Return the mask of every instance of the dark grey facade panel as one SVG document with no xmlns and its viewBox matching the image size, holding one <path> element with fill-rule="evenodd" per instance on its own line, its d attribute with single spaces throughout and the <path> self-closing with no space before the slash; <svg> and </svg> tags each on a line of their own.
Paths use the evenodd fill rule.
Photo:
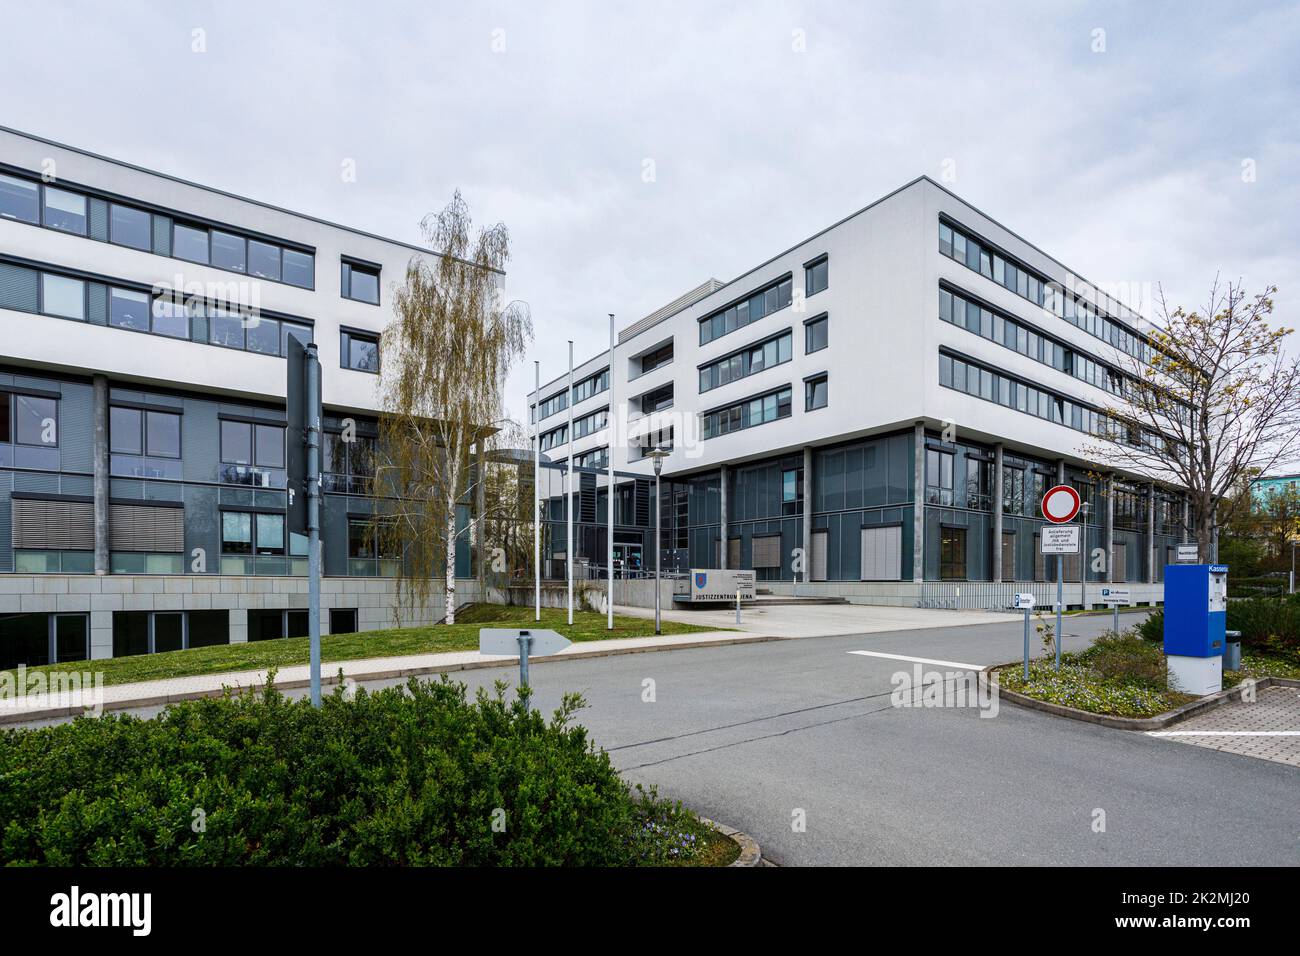
<svg viewBox="0 0 1300 956">
<path fill-rule="evenodd" d="M 34 312 L 38 311 L 39 303 L 39 275 L 35 270 L 7 263 L 0 263 L 0 308 Z"/>
</svg>

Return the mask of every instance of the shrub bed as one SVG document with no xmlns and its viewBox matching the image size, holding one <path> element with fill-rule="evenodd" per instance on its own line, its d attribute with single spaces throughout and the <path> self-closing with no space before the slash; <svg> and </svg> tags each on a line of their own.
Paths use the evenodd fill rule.
<svg viewBox="0 0 1300 956">
<path fill-rule="evenodd" d="M 1007 689 L 1037 699 L 1094 713 L 1137 718 L 1160 714 L 1196 698 L 1168 689 L 1165 657 L 1158 647 L 1142 639 L 1134 629 L 1117 634 L 1106 633 L 1084 652 L 1063 654 L 1060 672 L 1056 670 L 1053 661 L 1043 659 L 1031 661 L 1029 681 L 1025 681 L 1021 664 L 1004 667 L 998 673 L 999 684 Z"/>
<path fill-rule="evenodd" d="M 517 699 L 506 701 L 504 684 L 468 700 L 465 686 L 443 678 L 346 697 L 341 687 L 316 710 L 305 700 L 290 701 L 275 690 L 177 704 L 152 721 L 115 715 L 33 730 L 6 730 L 0 737 L 0 863 L 77 866 L 266 865 L 660 865 L 718 858 L 715 833 L 687 810 L 627 785 L 572 717 L 583 701 L 571 694 L 549 721 Z"/>
</svg>

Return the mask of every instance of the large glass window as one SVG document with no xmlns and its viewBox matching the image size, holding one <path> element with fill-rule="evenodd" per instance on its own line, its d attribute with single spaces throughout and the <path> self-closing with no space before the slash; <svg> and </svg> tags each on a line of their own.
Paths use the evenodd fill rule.
<svg viewBox="0 0 1300 956">
<path fill-rule="evenodd" d="M 246 242 L 243 237 L 213 229 L 210 234 L 210 253 L 212 265 L 221 268 L 242 273 L 246 271 Z"/>
<path fill-rule="evenodd" d="M 258 316 L 250 316 L 247 322 L 246 329 L 246 347 L 248 351 L 272 355 L 280 355 L 280 330 L 278 321 Z"/>
<path fill-rule="evenodd" d="M 274 468 L 283 468 L 285 463 L 285 428 L 281 426 L 259 424 L 255 426 L 255 462 L 259 467 Z"/>
<path fill-rule="evenodd" d="M 113 406 L 110 410 L 110 451 L 115 454 L 138 455 L 143 454 L 143 435 L 142 426 L 143 412 L 138 409 Z"/>
<path fill-rule="evenodd" d="M 190 309 L 184 304 L 171 299 L 159 297 L 154 299 L 152 305 L 152 331 L 157 334 L 183 339 L 189 339 L 190 335 L 189 317 Z"/>
<path fill-rule="evenodd" d="M 87 204 L 85 196 L 52 187 L 47 185 L 44 190 L 44 223 L 47 227 L 84 236 L 87 230 Z"/>
<path fill-rule="evenodd" d="M 377 373 L 379 369 L 379 337 L 355 332 L 341 331 L 341 367 L 356 370 Z"/>
<path fill-rule="evenodd" d="M 282 278 L 284 282 L 297 286 L 310 289 L 314 287 L 314 258 L 311 254 L 288 249 L 284 249 L 283 253 L 282 266 Z"/>
<path fill-rule="evenodd" d="M 260 555 L 281 555 L 285 553 L 284 539 L 285 523 L 285 518 L 283 514 L 259 513 L 255 515 L 256 533 L 256 553 Z"/>
<path fill-rule="evenodd" d="M 244 349 L 244 317 L 237 311 L 224 308 L 210 308 L 209 313 L 209 342 L 231 348 Z"/>
<path fill-rule="evenodd" d="M 179 458 L 181 454 L 180 432 L 181 428 L 181 415 L 150 410 L 145 413 L 145 442 L 146 454 L 153 457 Z"/>
<path fill-rule="evenodd" d="M 174 256 L 185 260 L 205 264 L 209 263 L 209 237 L 207 228 L 190 226 L 175 222 L 173 230 L 173 243 L 172 247 Z"/>
<path fill-rule="evenodd" d="M 704 344 L 761 319 L 774 312 L 791 304 L 792 298 L 792 279 L 787 276 L 763 290 L 757 292 L 745 300 L 728 307 L 700 320 L 700 344 Z"/>
<path fill-rule="evenodd" d="M 341 266 L 341 293 L 343 297 L 377 305 L 379 304 L 379 269 L 344 261 Z"/>
<path fill-rule="evenodd" d="M 256 240 L 249 240 L 247 252 L 248 258 L 248 271 L 250 275 L 279 281 L 281 277 L 280 247 Z"/>
<path fill-rule="evenodd" d="M 281 355 L 289 356 L 288 338 L 293 337 L 305 345 L 311 343 L 313 331 L 311 327 L 288 322 L 281 322 Z"/>
<path fill-rule="evenodd" d="M 220 429 L 221 445 L 221 462 L 247 465 L 252 463 L 252 424 L 238 421 L 222 420 Z"/>
<path fill-rule="evenodd" d="M 127 328 L 146 332 L 150 330 L 150 319 L 151 307 L 150 298 L 146 293 L 116 288 L 111 288 L 110 293 L 109 324 L 121 328 Z"/>
<path fill-rule="evenodd" d="M 43 272 L 42 277 L 42 310 L 44 314 L 79 320 L 85 320 L 85 284 L 80 280 Z"/>
<path fill-rule="evenodd" d="M 0 174 L 0 217 L 36 224 L 39 224 L 39 186 L 35 183 Z"/>
<path fill-rule="evenodd" d="M 113 203 L 110 208 L 110 239 L 113 243 L 127 246 L 146 251 L 151 251 L 151 215 L 141 210 Z"/>
<path fill-rule="evenodd" d="M 252 515 L 247 512 L 223 511 L 222 516 L 222 552 L 228 554 L 252 554 Z"/>
<path fill-rule="evenodd" d="M 35 446 L 54 447 L 58 445 L 58 408 L 56 399 L 26 395 L 16 395 L 15 434 L 17 443 Z"/>
</svg>

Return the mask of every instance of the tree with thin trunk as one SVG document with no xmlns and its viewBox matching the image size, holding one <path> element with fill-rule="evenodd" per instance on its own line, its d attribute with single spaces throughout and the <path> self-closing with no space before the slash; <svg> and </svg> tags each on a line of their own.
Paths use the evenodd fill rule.
<svg viewBox="0 0 1300 956">
<path fill-rule="evenodd" d="M 382 333 L 379 389 L 381 408 L 377 485 L 391 495 L 378 529 L 387 552 L 399 555 L 397 614 L 429 606 L 435 578 L 442 572 L 446 623 L 454 623 L 456 605 L 457 505 L 474 502 L 479 471 L 474 465 L 477 454 L 505 422 L 504 382 L 512 364 L 522 356 L 533 334 L 527 305 L 504 300 L 502 280 L 509 253 L 509 233 L 502 222 L 475 233 L 467 206 L 458 190 L 446 208 L 420 222 L 426 242 L 439 255 L 411 257 L 403 285 L 394 292 L 394 320 Z"/>
<path fill-rule="evenodd" d="M 1203 308 L 1187 311 L 1180 307 L 1170 310 L 1162 292 L 1157 299 L 1157 328 L 1149 333 L 1150 347 L 1142 357 L 1122 355 L 1117 363 L 1124 377 L 1117 400 L 1104 410 L 1109 421 L 1108 441 L 1084 449 L 1093 458 L 1184 490 L 1189 498 L 1200 561 L 1211 560 L 1213 529 L 1229 520 L 1250 498 L 1230 493 L 1249 473 L 1264 473 L 1294 453 L 1300 441 L 1300 362 L 1288 356 L 1282 346 L 1291 329 L 1271 327 L 1273 285 L 1252 296 L 1238 283 L 1222 284 L 1216 277 Z"/>
</svg>

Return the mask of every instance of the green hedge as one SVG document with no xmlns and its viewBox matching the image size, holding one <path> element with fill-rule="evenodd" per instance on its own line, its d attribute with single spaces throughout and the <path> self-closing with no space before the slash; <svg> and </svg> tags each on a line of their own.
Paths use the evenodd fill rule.
<svg viewBox="0 0 1300 956">
<path fill-rule="evenodd" d="M 549 721 L 517 700 L 506 701 L 504 684 L 469 701 L 462 683 L 412 680 L 408 685 L 345 698 L 340 689 L 317 711 L 304 700 L 289 701 L 276 691 L 181 703 L 154 720 L 112 715 L 37 730 L 9 730 L 0 735 L 0 862 L 8 864 L 148 866 L 192 865 L 615 865 L 673 862 L 689 854 L 707 832 L 693 815 L 650 794 L 632 792 L 571 717 L 582 701 L 572 694 Z"/>
<path fill-rule="evenodd" d="M 1228 600 L 1226 626 L 1228 630 L 1240 631 L 1243 648 L 1261 653 L 1300 661 L 1300 594 L 1277 598 L 1269 597 Z M 1163 640 L 1164 609 L 1157 609 L 1150 614 L 1138 628 L 1141 637 L 1157 643 Z"/>
</svg>

